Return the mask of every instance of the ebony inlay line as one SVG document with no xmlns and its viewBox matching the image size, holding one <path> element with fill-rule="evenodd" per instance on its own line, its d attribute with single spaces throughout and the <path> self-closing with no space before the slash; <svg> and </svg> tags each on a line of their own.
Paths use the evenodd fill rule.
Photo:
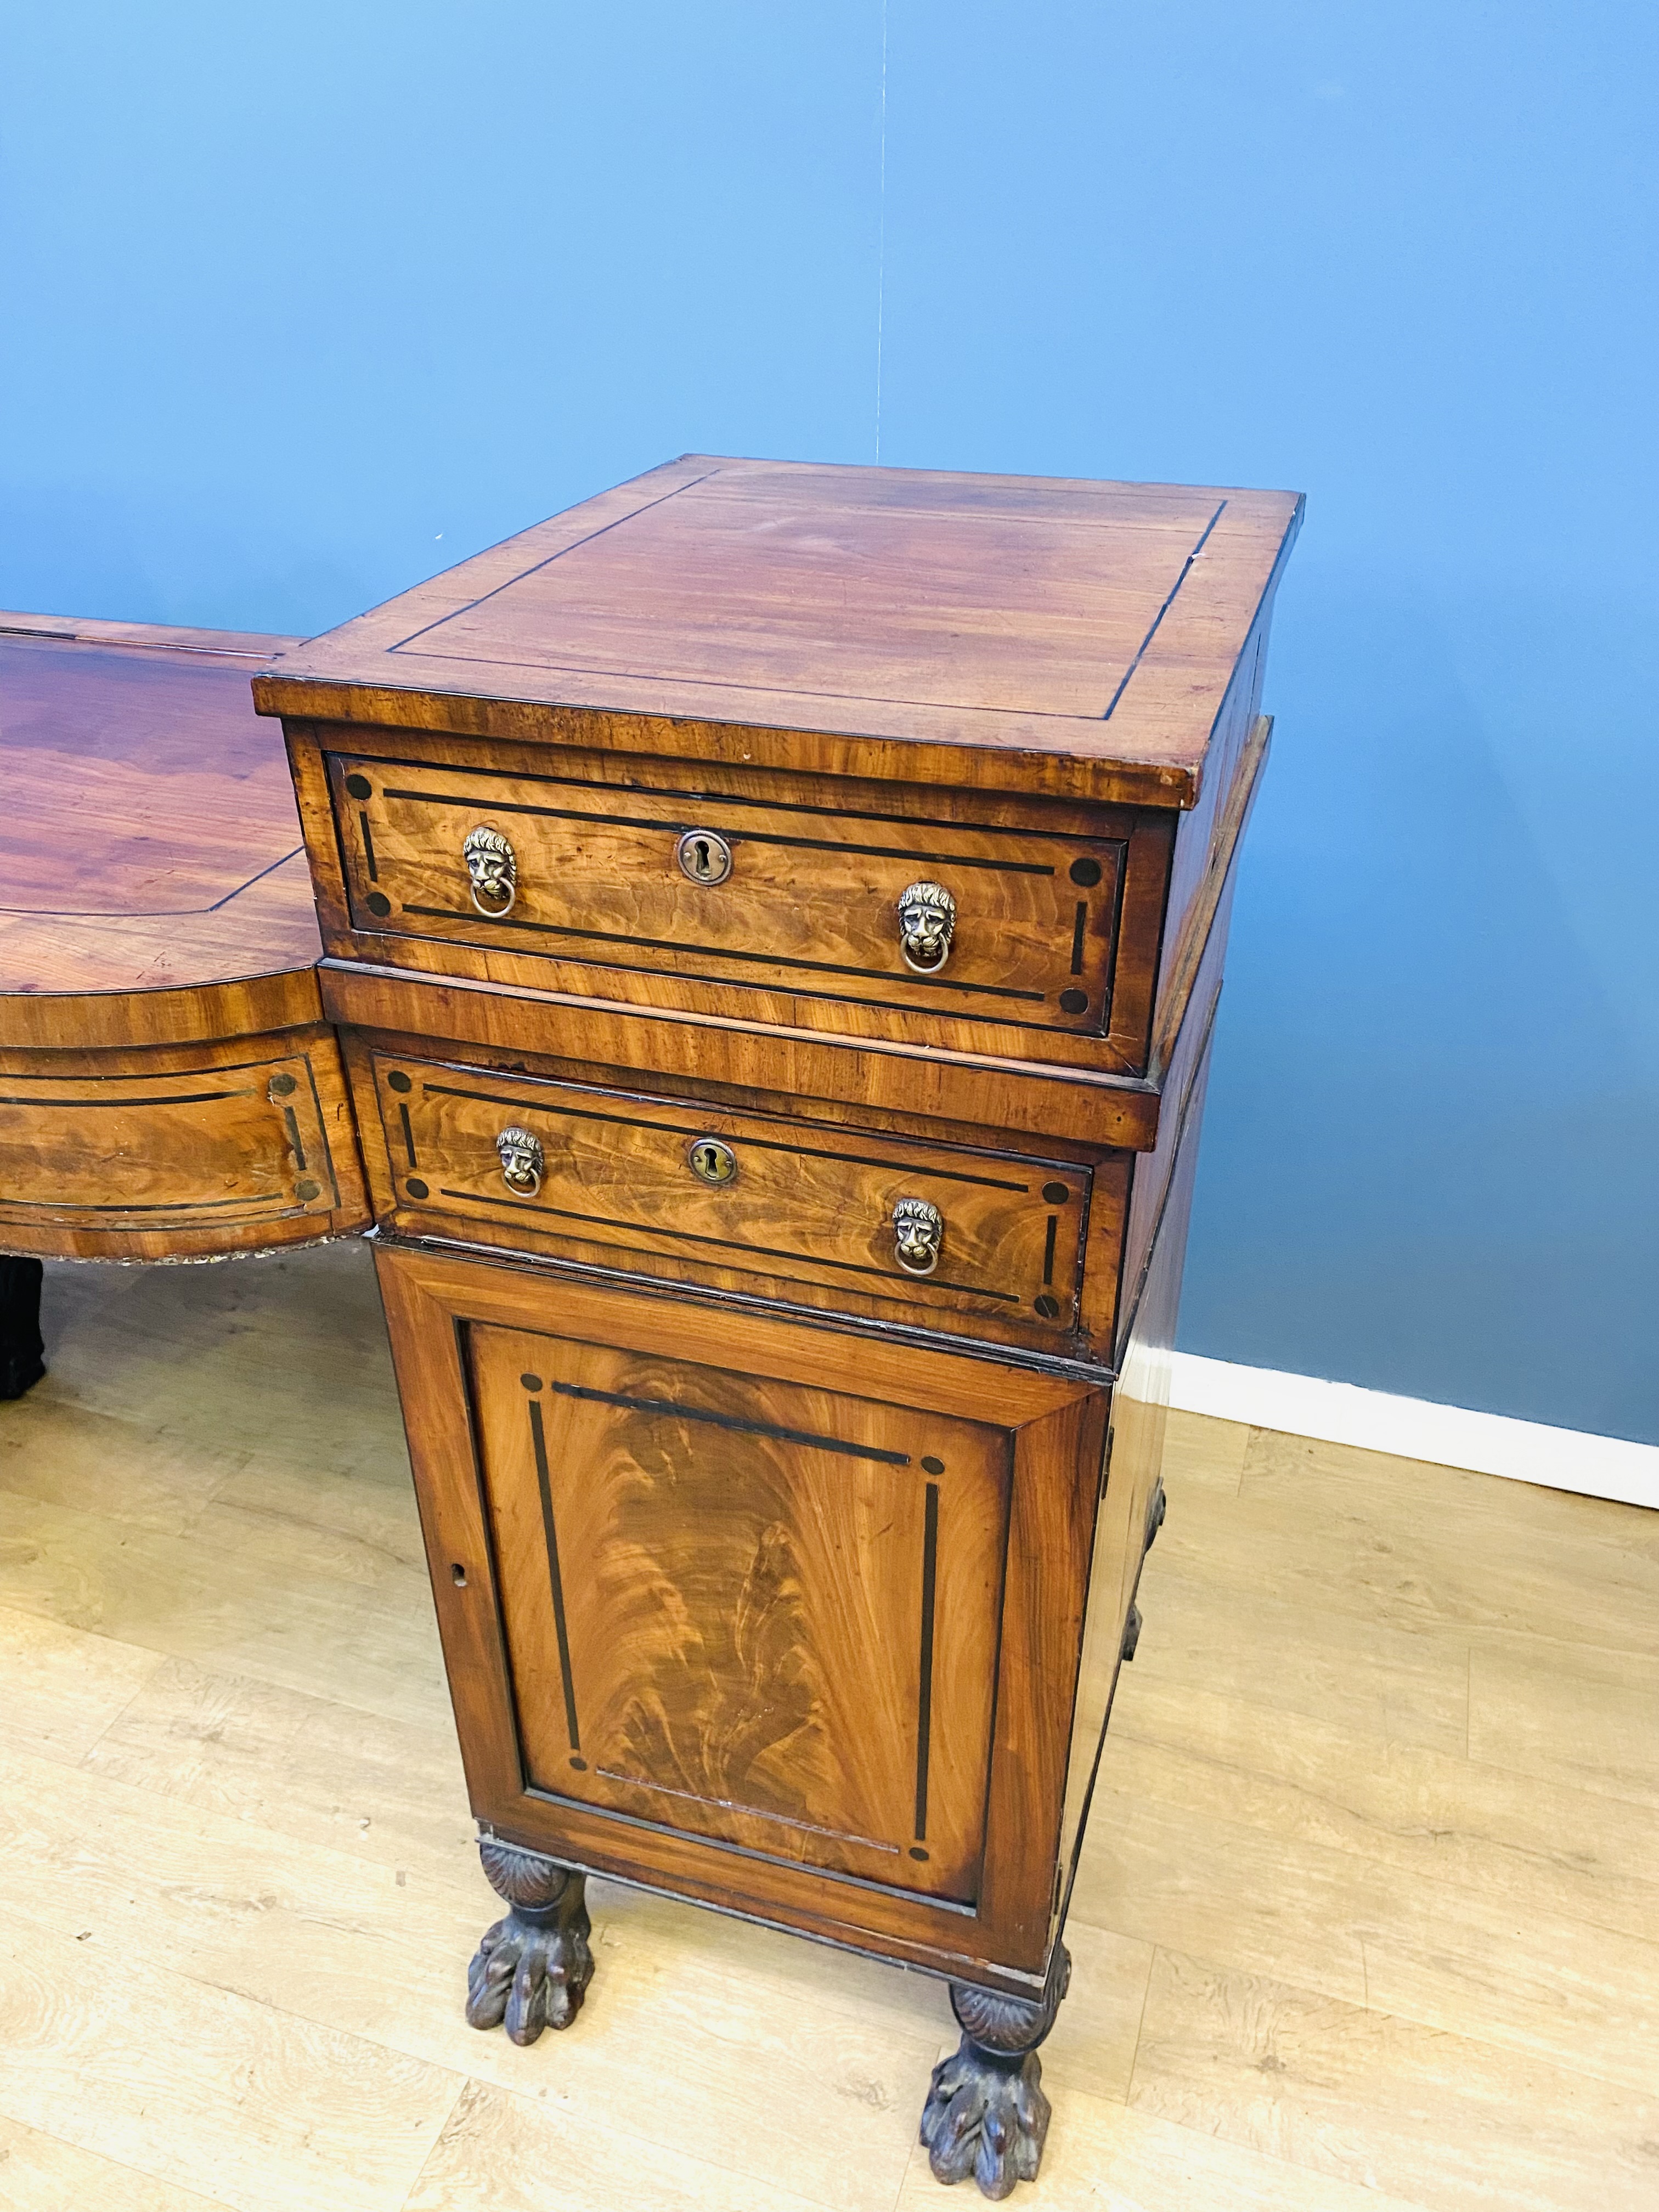
<svg viewBox="0 0 1659 2212">
<path fill-rule="evenodd" d="M 360 810 L 359 818 L 368 872 L 370 880 L 378 882 L 378 871 L 370 823 L 367 811 Z"/>
<path fill-rule="evenodd" d="M 813 961 L 720 947 L 705 947 L 674 940 L 659 940 L 641 936 L 504 917 L 493 919 L 495 927 L 708 958 L 742 961 L 763 966 L 790 968 L 893 983 L 896 980 L 890 969 L 872 970 L 842 963 Z M 952 981 L 918 975 L 915 981 L 927 988 L 953 990 L 962 994 L 1042 1004 L 1046 994 L 983 984 Z M 474 917 L 460 911 L 406 903 L 403 912 L 414 916 L 473 924 Z"/>
<path fill-rule="evenodd" d="M 927 1838 L 939 1492 L 938 1483 L 929 1480 L 926 1488 L 921 1617 L 915 1837 L 919 1844 Z"/>
<path fill-rule="evenodd" d="M 867 847 L 840 840 L 817 839 L 749 831 L 738 833 L 744 843 L 842 853 L 860 856 L 899 858 L 906 862 L 1049 877 L 1056 873 L 1054 866 L 907 848 Z M 675 836 L 702 825 L 697 823 L 536 805 L 524 802 L 489 801 L 469 796 L 453 798 L 431 792 L 387 787 L 384 798 L 445 806 L 467 811 L 494 811 L 571 821 L 587 825 L 625 827 Z"/>
<path fill-rule="evenodd" d="M 283 1107 L 283 1115 L 290 1148 L 297 1168 L 301 1172 L 305 1171 L 307 1164 L 296 1114 L 291 1105 Z"/>
<path fill-rule="evenodd" d="M 580 1747 L 574 1684 L 541 1404 L 532 1398 L 528 1406 L 548 1561 L 569 1746 L 573 1753 L 580 1752 Z"/>
<path fill-rule="evenodd" d="M 179 1200 L 175 1201 L 85 1203 L 57 1198 L 40 1200 L 0 1196 L 0 1211 L 25 1207 L 64 1213 L 107 1212 L 118 1214 L 161 1213 L 182 1216 L 226 1206 L 242 1206 L 250 1209 L 274 1205 L 286 1211 L 300 1211 L 303 1208 L 288 1208 L 284 1193 L 277 1192 L 208 1200 Z"/>
<path fill-rule="evenodd" d="M 318 1091 L 315 1068 L 307 1052 L 301 1057 L 304 1079 L 308 1089 L 316 1120 L 314 1125 L 319 1130 L 322 1156 L 320 1163 L 312 1172 L 325 1175 L 334 1207 L 341 1204 L 340 1189 L 326 1136 L 327 1121 Z"/>
<path fill-rule="evenodd" d="M 591 1236 L 581 1240 L 622 1256 L 622 1260 L 610 1263 L 620 1272 L 636 1274 L 641 1270 L 635 1263 L 676 1256 L 663 1255 L 648 1247 Z M 915 1300 L 908 1292 L 886 1291 L 870 1283 L 859 1285 L 860 1296 L 881 1304 L 895 1304 L 914 1310 Z M 787 1279 L 797 1290 L 835 1291 L 838 1285 L 818 1284 L 810 1278 L 791 1273 L 785 1278 L 783 1270 L 755 1270 L 762 1274 Z M 487 1256 L 495 1256 L 496 1248 L 457 1234 L 446 1236 L 442 1241 L 463 1250 Z M 973 1291 L 972 1295 L 1009 1299 L 1017 1305 L 1021 1302 L 1013 1294 Z M 594 1225 L 633 1229 L 635 1233 L 647 1233 L 634 1224 L 599 1223 Z M 495 1219 L 492 1225 L 522 1227 L 507 1220 Z M 947 1284 L 939 1287 L 966 1291 L 972 1286 Z M 881 1277 L 879 1280 L 897 1283 L 898 1277 Z M 458 1195 L 441 1189 L 439 1196 Z M 1 1214 L 9 1201 L 0 1201 Z M 428 1231 L 422 1233 L 428 1236 L 441 1233 Z M 488 1201 L 478 1200 L 480 1206 Z"/>
<path fill-rule="evenodd" d="M 1042 1280 L 1045 1285 L 1052 1285 L 1056 1244 L 1058 1217 L 1052 1214 L 1048 1218 L 1045 1241 Z"/>
<path fill-rule="evenodd" d="M 585 1401 L 607 1404 L 628 1410 L 701 1421 L 732 1432 L 748 1433 L 824 1450 L 836 1455 L 896 1466 L 910 1465 L 909 1455 L 878 1447 L 857 1445 L 842 1440 L 728 1415 L 675 1401 L 643 1398 L 554 1381 L 548 1385 L 554 1393 Z M 532 1403 L 532 1418 L 538 1411 Z"/>
<path fill-rule="evenodd" d="M 66 1098 L 0 1096 L 0 1105 L 40 1106 L 60 1108 L 98 1108 L 142 1107 L 216 1102 L 232 1097 L 253 1096 L 250 1089 L 212 1091 L 196 1094 L 169 1094 L 157 1097 L 99 1098 Z"/>
<path fill-rule="evenodd" d="M 152 651 L 196 654 L 209 657 L 252 659 L 269 663 L 270 652 L 186 644 L 172 640 L 158 641 L 129 638 L 116 640 L 66 629 L 48 629 L 14 623 L 0 623 L 0 635 L 25 637 L 92 647 L 102 652 Z"/>
<path fill-rule="evenodd" d="M 870 1874 L 848 1872 L 827 1864 L 811 1866 L 812 1881 L 842 1885 L 843 1888 L 885 1895 L 913 1905 L 918 1894 L 915 1885 L 885 1881 Z M 677 1846 L 682 1845 L 686 1832 L 683 1824 L 671 1824 L 613 1802 L 602 1808 L 607 1820 L 670 1839 Z M 710 1839 L 723 1855 L 786 1869 L 793 1880 L 799 1877 L 801 1862 L 798 1855 L 788 1856 L 725 1838 Z M 592 1800 L 574 1796 L 532 1779 L 526 1783 L 525 1795 L 530 1800 L 552 1806 L 591 1808 Z M 957 1915 L 964 1919 L 978 1917 L 981 1908 L 975 1904 L 929 1890 L 926 1894 L 929 1911 Z"/>
<path fill-rule="evenodd" d="M 807 1253 L 755 1246 L 750 1243 L 679 1230 L 654 1223 L 622 1220 L 515 1199 L 514 1210 L 539 1212 L 563 1219 L 628 1231 L 635 1234 L 655 1234 L 726 1249 L 871 1276 L 885 1282 L 899 1279 L 895 1271 Z M 929 1286 L 1019 1304 L 1019 1294 L 929 1277 Z M 439 1197 L 484 1206 L 500 1206 L 505 1202 L 497 1196 L 441 1187 Z"/>
<path fill-rule="evenodd" d="M 777 1152 L 795 1157 L 815 1158 L 883 1169 L 902 1168 L 907 1172 L 930 1175 L 963 1183 L 1026 1194 L 1031 1186 L 999 1178 L 973 1176 L 923 1163 L 874 1158 L 744 1134 L 737 1139 L 747 1147 Z M 548 1103 L 539 1098 L 526 1099 L 423 1082 L 422 1090 L 428 1095 L 447 1096 L 507 1107 L 532 1108 L 538 1112 L 692 1137 L 707 1134 L 707 1124 L 678 1125 Z"/>
<path fill-rule="evenodd" d="M 757 986 L 750 978 L 726 976 L 702 969 L 690 975 L 678 969 L 659 969 L 643 963 L 580 955 L 582 962 L 630 978 L 659 976 L 676 981 L 692 981 L 723 988 L 748 991 L 757 988 L 784 990 L 793 998 L 866 1011 L 893 1011 L 910 1015 L 932 1009 L 920 1009 L 913 1003 L 813 988 L 801 983 Z M 1110 997 L 1105 993 L 1098 1020 L 1080 1024 L 1075 1019 L 1034 1020 L 1002 1012 L 987 1017 L 1003 1028 L 1068 1036 L 1107 1036 Z M 441 918 L 470 923 L 471 917 L 453 910 L 410 908 L 406 912 L 434 914 Z M 472 939 L 459 936 L 452 941 L 472 949 L 492 950 Z M 389 919 L 378 924 L 381 933 L 393 933 Z"/>
<path fill-rule="evenodd" d="M 690 1803 L 705 1806 L 721 1813 L 731 1813 L 897 1856 L 899 1847 L 891 1843 L 787 1816 L 738 1801 L 716 1799 L 597 1765 L 593 1772 L 630 1788 L 674 1797 Z"/>
<path fill-rule="evenodd" d="M 1110 719 L 1127 685 L 1140 664 L 1164 617 L 1186 580 L 1193 565 L 1224 511 L 1227 501 L 1224 499 L 1218 505 L 1197 542 L 1187 557 L 1180 573 L 1154 617 L 1140 645 L 1120 681 L 1101 720 Z"/>
<path fill-rule="evenodd" d="M 1083 973 L 1084 945 L 1088 908 L 1086 901 L 1080 901 L 1076 903 L 1073 931 L 1070 973 L 1077 975 Z"/>
<path fill-rule="evenodd" d="M 407 1158 L 407 1164 L 411 1170 L 418 1167 L 418 1163 L 408 1103 L 400 1103 L 398 1109 L 403 1139 Z"/>
<path fill-rule="evenodd" d="M 504 591 L 548 567 L 559 559 L 601 537 L 721 473 L 718 466 L 640 503 L 621 515 L 591 530 L 462 605 L 440 616 L 386 649 L 389 653 L 405 651 L 421 639 L 475 610 Z M 477 655 L 442 655 L 447 658 L 477 659 Z"/>
<path fill-rule="evenodd" d="M 888 694 L 849 693 L 791 686 L 781 695 L 793 699 L 817 700 L 901 708 L 918 708 L 987 715 L 1077 721 L 1084 718 L 1071 709 L 1046 709 L 1027 705 L 1001 707 L 974 701 L 954 702 Z M 552 674 L 574 676 L 580 679 L 613 678 L 637 679 L 641 673 L 637 668 L 599 666 L 588 663 L 538 659 L 517 659 L 477 653 L 444 653 L 433 648 L 424 657 L 446 659 L 468 665 L 532 669 L 543 677 Z M 667 681 L 699 690 L 750 693 L 775 698 L 781 695 L 775 683 L 748 684 L 728 678 L 700 678 L 672 673 L 651 677 L 653 683 Z"/>
</svg>

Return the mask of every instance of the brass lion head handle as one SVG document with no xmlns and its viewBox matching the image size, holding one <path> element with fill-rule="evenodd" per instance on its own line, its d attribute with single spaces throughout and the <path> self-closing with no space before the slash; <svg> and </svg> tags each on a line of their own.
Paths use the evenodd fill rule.
<svg viewBox="0 0 1659 2212">
<path fill-rule="evenodd" d="M 519 1196 L 533 1197 L 539 1193 L 544 1165 L 544 1148 L 537 1136 L 521 1127 L 514 1126 L 501 1129 L 495 1140 L 503 1180 L 510 1190 Z"/>
<path fill-rule="evenodd" d="M 917 974 L 935 974 L 944 968 L 950 956 L 957 915 L 956 901 L 942 884 L 921 880 L 908 885 L 897 902 L 901 951 L 906 964 Z"/>
<path fill-rule="evenodd" d="M 516 898 L 516 856 L 509 840 L 490 826 L 478 825 L 469 832 L 463 844 L 463 857 L 469 874 L 471 901 L 477 911 L 489 919 L 501 919 L 510 913 Z"/>
<path fill-rule="evenodd" d="M 944 1217 L 937 1207 L 916 1197 L 898 1198 L 893 1207 L 896 1257 L 900 1268 L 916 1277 L 933 1274 L 940 1257 L 945 1231 Z"/>
</svg>

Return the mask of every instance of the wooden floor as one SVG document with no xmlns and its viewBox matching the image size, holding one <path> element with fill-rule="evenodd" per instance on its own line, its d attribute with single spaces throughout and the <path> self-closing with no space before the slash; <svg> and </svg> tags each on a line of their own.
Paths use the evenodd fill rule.
<svg viewBox="0 0 1659 2212">
<path fill-rule="evenodd" d="M 939 1984 L 605 1885 L 591 1887 L 598 1975 L 577 2027 L 523 2051 L 462 2021 L 464 1966 L 495 1905 L 473 1853 L 380 1322 L 365 1251 L 353 1247 L 212 1268 L 53 1270 L 48 1287 L 49 1381 L 0 1416 L 0 2203 L 8 2211 L 474 2212 L 944 2205 L 913 2138 L 931 2064 L 955 2039 Z M 1055 2112 L 1043 2176 L 1019 2203 L 1115 2212 L 1654 2211 L 1659 2191 L 1659 1515 L 1359 1452 L 1182 1418 L 1166 1471 L 1171 1512 L 1144 1583 L 1141 1651 L 1121 1695 L 1073 1921 L 1073 1993 L 1042 2056 Z"/>
</svg>

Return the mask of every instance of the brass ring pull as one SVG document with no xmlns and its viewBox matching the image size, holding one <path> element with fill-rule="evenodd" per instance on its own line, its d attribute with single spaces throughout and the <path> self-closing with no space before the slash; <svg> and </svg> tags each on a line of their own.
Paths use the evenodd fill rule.
<svg viewBox="0 0 1659 2212">
<path fill-rule="evenodd" d="M 471 902 L 477 911 L 487 918 L 503 919 L 511 912 L 516 899 L 516 857 L 510 842 L 495 828 L 480 824 L 469 832 L 463 844 L 463 856 L 469 875 Z"/>
<path fill-rule="evenodd" d="M 943 885 L 925 880 L 910 884 L 897 901 L 901 952 L 907 966 L 918 974 L 932 975 L 943 969 L 950 956 L 957 916 L 956 901 Z"/>
<path fill-rule="evenodd" d="M 509 1190 L 518 1196 L 534 1197 L 539 1193 L 544 1165 L 544 1148 L 537 1136 L 521 1127 L 514 1126 L 501 1129 L 495 1140 L 503 1180 Z"/>
<path fill-rule="evenodd" d="M 937 1267 L 941 1252 L 945 1224 L 939 1210 L 927 1200 L 904 1196 L 895 1202 L 892 1218 L 895 1235 L 896 1257 L 899 1267 L 912 1276 L 930 1276 Z"/>
</svg>

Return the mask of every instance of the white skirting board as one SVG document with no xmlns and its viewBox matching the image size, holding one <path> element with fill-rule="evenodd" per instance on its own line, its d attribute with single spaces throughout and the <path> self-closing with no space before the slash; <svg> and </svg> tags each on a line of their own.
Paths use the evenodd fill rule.
<svg viewBox="0 0 1659 2212">
<path fill-rule="evenodd" d="M 1659 1447 L 1387 1394 L 1356 1386 L 1176 1352 L 1172 1356 L 1171 1405 L 1182 1410 L 1289 1433 L 1659 1510 Z"/>
</svg>

